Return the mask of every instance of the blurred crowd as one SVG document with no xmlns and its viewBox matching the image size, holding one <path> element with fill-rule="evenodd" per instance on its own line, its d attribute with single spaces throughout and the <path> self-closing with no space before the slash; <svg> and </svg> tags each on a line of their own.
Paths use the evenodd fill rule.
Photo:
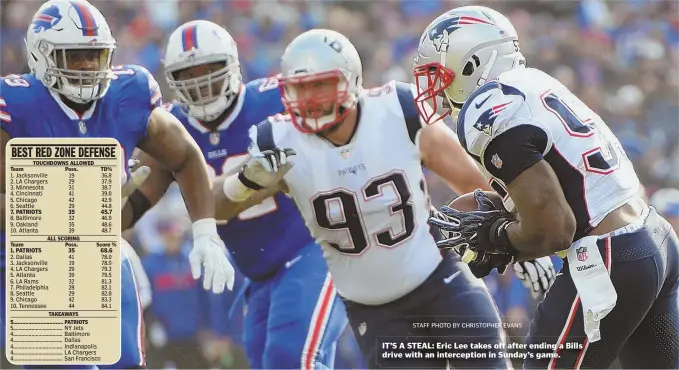
<svg viewBox="0 0 679 370">
<path fill-rule="evenodd" d="M 473 4 L 490 6 L 507 15 L 519 32 L 521 49 L 531 67 L 539 68 L 559 79 L 600 115 L 618 136 L 632 160 L 649 196 L 659 188 L 679 186 L 679 2 L 652 0 L 513 1 L 474 1 Z M 359 0 L 349 1 L 327 0 L 270 0 L 262 1 L 240 0 L 91 0 L 106 17 L 119 44 L 113 60 L 117 64 L 141 64 L 151 71 L 164 89 L 165 101 L 173 98 L 166 88 L 161 61 L 167 36 L 180 24 L 193 19 L 208 19 L 226 27 L 238 43 L 243 76 L 248 80 L 276 74 L 280 57 L 287 43 L 305 29 L 320 27 L 333 29 L 345 34 L 356 46 L 363 60 L 365 87 L 372 87 L 392 79 L 411 81 L 412 61 L 420 34 L 429 22 L 446 10 L 473 2 L 453 0 Z M 175 188 L 155 211 L 146 216 L 129 237 L 140 256 L 149 278 L 153 301 L 147 309 L 147 337 L 150 367 L 195 368 L 205 366 L 235 368 L 247 366 L 239 345 L 241 308 L 234 293 L 218 297 L 204 295 L 191 278 L 186 251 L 189 247 L 181 197 Z M 23 40 L 30 19 L 42 2 L 31 0 L 2 0 L 0 4 L 0 75 L 27 72 Z M 525 334 L 536 301 L 511 273 L 485 279 L 498 307 L 507 320 L 523 323 L 522 328 L 508 334 L 519 337 Z M 360 367 L 360 360 L 351 333 L 347 332 L 339 349 L 338 366 L 345 368 Z M 436 206 L 448 201 L 454 196 L 435 176 L 429 178 L 430 193 Z"/>
</svg>

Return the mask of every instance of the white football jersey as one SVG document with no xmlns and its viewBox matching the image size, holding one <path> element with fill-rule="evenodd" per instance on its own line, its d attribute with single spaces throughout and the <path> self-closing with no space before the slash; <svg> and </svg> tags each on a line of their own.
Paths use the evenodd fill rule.
<svg viewBox="0 0 679 370">
<path fill-rule="evenodd" d="M 338 147 L 317 135 L 301 133 L 289 122 L 289 116 L 278 115 L 250 130 L 251 140 L 263 151 L 268 147 L 293 148 L 297 154 L 293 157 L 294 165 L 285 177 L 285 181 L 312 234 L 321 245 L 338 292 L 347 299 L 367 305 L 377 305 L 392 301 L 403 296 L 416 288 L 435 270 L 442 258 L 427 224 L 429 209 L 419 150 L 415 143 L 422 124 L 413 100 L 415 85 L 392 81 L 380 88 L 363 91 L 359 97 L 359 120 L 355 133 L 348 144 Z"/>
<path fill-rule="evenodd" d="M 487 83 L 472 93 L 460 112 L 457 129 L 458 137 L 465 148 L 492 176 L 491 185 L 505 197 L 505 205 L 509 208 L 513 207 L 505 186 L 523 171 L 542 159 L 548 162 L 556 173 L 566 198 L 576 217 L 577 225 L 575 240 L 585 236 L 610 213 L 638 195 L 639 181 L 631 163 L 618 140 L 598 115 L 587 106 L 558 81 L 540 70 L 529 68 L 520 68 L 503 73 L 495 80 Z M 534 148 L 538 148 L 541 153 L 536 153 Z"/>
</svg>

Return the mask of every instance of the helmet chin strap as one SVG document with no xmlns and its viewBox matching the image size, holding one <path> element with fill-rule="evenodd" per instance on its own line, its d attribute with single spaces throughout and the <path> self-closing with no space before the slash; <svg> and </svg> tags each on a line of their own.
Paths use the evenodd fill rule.
<svg viewBox="0 0 679 370">
<path fill-rule="evenodd" d="M 497 57 L 498 53 L 496 49 L 493 49 L 493 50 L 489 59 L 488 63 L 485 65 L 484 70 L 480 78 L 477 83 L 477 87 L 479 87 L 486 83 L 486 82 L 494 64 L 495 64 Z"/>
</svg>

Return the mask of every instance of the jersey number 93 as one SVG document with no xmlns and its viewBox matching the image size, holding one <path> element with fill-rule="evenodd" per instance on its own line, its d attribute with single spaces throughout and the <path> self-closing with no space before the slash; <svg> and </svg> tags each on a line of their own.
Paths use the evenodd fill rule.
<svg viewBox="0 0 679 370">
<path fill-rule="evenodd" d="M 317 225 L 323 229 L 342 231 L 349 233 L 349 243 L 342 245 L 337 241 L 326 241 L 330 246 L 344 254 L 361 254 L 369 245 L 369 241 L 356 194 L 346 189 L 339 189 L 319 194 L 311 200 L 312 207 Z M 377 245 L 387 248 L 394 247 L 409 238 L 415 229 L 415 214 L 411 198 L 412 193 L 404 174 L 400 172 L 392 172 L 370 181 L 362 190 L 361 195 L 366 202 L 373 201 L 383 195 L 383 187 L 388 186 L 393 188 L 399 199 L 388 207 L 392 217 L 401 217 L 402 231 L 395 235 L 391 227 L 372 233 Z M 339 210 L 339 214 L 330 210 L 331 206 Z"/>
</svg>

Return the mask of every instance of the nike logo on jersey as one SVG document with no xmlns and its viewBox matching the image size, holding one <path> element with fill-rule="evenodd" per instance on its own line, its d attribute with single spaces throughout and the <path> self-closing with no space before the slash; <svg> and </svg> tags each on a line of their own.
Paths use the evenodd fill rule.
<svg viewBox="0 0 679 370">
<path fill-rule="evenodd" d="M 461 273 L 461 271 L 457 271 L 459 272 L 454 273 L 447 277 L 443 279 L 444 284 L 448 284 L 456 277 Z"/>
<path fill-rule="evenodd" d="M 475 104 L 475 108 L 477 109 L 481 108 L 486 101 L 490 98 L 490 95 L 485 98 L 485 99 L 480 102 Z"/>
</svg>

